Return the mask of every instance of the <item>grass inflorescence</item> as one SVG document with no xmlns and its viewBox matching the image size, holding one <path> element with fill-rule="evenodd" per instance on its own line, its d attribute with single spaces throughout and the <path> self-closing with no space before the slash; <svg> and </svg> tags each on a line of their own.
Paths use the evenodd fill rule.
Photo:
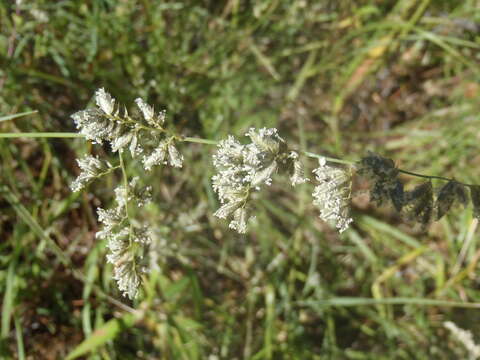
<svg viewBox="0 0 480 360">
<path fill-rule="evenodd" d="M 17 1 L 0 2 L 0 234 L 1 358 L 38 359 L 74 358 L 285 359 L 331 358 L 336 359 L 444 359 L 473 357 L 477 353 L 480 294 L 478 287 L 478 219 L 480 211 L 478 132 L 480 125 L 479 6 L 477 0 L 457 1 L 402 0 L 394 1 L 176 1 Z M 231 230 L 226 223 L 213 215 L 222 205 L 212 187 L 212 177 L 218 172 L 211 162 L 218 144 L 232 134 L 246 147 L 251 140 L 242 136 L 251 129 L 276 129 L 289 148 L 268 151 L 257 170 L 264 170 L 260 190 L 248 183 L 252 218 L 244 235 Z M 94 92 L 103 87 L 116 99 L 111 110 L 108 102 L 98 104 L 110 117 L 129 120 L 110 128 L 123 138 L 115 147 L 89 144 L 69 116 L 96 106 Z M 135 250 L 135 278 L 142 286 L 136 299 L 125 297 L 112 280 L 125 259 L 107 244 L 126 227 L 130 234 L 116 239 Z M 350 202 L 348 215 L 342 203 L 311 203 L 314 188 L 334 178 L 341 180 L 332 189 Z M 151 186 L 150 203 L 118 204 L 137 195 L 126 191 L 137 176 L 133 190 Z M 293 150 L 305 166 L 302 177 L 311 180 L 292 188 L 295 155 L 286 160 Z M 81 178 L 82 192 L 71 192 L 69 185 L 81 173 L 76 160 L 99 179 Z M 320 156 L 330 168 L 312 174 Z M 109 223 L 113 233 L 95 237 Z M 140 152 L 138 136 L 149 140 Z M 335 225 L 350 225 L 340 236 Z M 273 167 L 283 175 L 269 180 Z M 144 247 L 145 223 L 151 231 Z M 320 220 L 321 211 L 334 227 Z M 373 168 L 362 171 L 362 160 Z"/>
</svg>

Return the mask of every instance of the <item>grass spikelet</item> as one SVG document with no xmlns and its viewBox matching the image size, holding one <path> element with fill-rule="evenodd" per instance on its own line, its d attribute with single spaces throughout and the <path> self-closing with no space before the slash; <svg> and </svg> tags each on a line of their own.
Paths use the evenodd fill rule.
<svg viewBox="0 0 480 360">
<path fill-rule="evenodd" d="M 441 188 L 438 194 L 435 204 L 436 214 L 435 216 L 437 220 L 441 219 L 451 208 L 454 203 L 458 202 L 464 205 L 468 202 L 468 200 L 464 186 L 460 184 L 454 180 L 451 180 Z"/>
<path fill-rule="evenodd" d="M 431 181 L 427 181 L 419 185 L 412 190 L 405 193 L 405 212 L 410 220 L 418 222 L 424 226 L 428 225 L 432 218 L 434 201 L 433 198 L 433 187 Z"/>
<path fill-rule="evenodd" d="M 385 158 L 377 154 L 371 152 L 366 156 L 360 160 L 358 174 L 365 177 L 373 182 L 370 191 L 370 200 L 380 206 L 391 201 L 397 211 L 401 211 L 404 203 L 404 194 L 403 185 L 398 178 L 399 172 L 392 159 Z"/>
<path fill-rule="evenodd" d="M 472 202 L 473 208 L 473 214 L 475 218 L 480 219 L 480 185 L 470 186 L 470 197 Z"/>
</svg>

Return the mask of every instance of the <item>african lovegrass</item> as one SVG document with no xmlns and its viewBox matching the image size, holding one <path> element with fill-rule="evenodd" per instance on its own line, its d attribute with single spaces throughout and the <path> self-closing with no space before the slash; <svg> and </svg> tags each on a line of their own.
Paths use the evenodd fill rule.
<svg viewBox="0 0 480 360">
<path fill-rule="evenodd" d="M 480 110 L 479 1 L 388 0 L 384 1 L 346 0 L 113 1 L 0 1 L 0 144 L 0 228 L 1 358 L 66 359 L 68 353 L 96 342 L 81 358 L 170 359 L 468 359 L 465 348 L 443 325 L 447 320 L 470 332 L 479 344 L 479 223 L 472 215 L 472 209 L 451 211 L 425 230 L 411 225 L 400 185 L 380 183 L 375 191 L 385 190 L 381 207 L 368 197 L 378 179 L 360 175 L 351 165 L 327 161 L 327 165 L 353 174 L 349 217 L 355 220 L 341 235 L 317 216 L 322 210 L 311 204 L 312 192 L 318 183 L 311 171 L 319 162 L 304 158 L 303 150 L 354 161 L 363 157 L 367 149 L 394 160 L 394 167 L 431 175 L 442 175 L 466 183 L 478 183 Z M 130 207 L 131 219 L 151 226 L 154 231 L 145 260 L 149 258 L 139 294 L 133 302 L 116 290 L 113 265 L 106 262 L 107 239 L 95 239 L 95 233 L 104 230 L 95 209 L 117 209 L 114 189 L 124 183 L 119 167 L 79 192 L 72 193 L 67 186 L 81 171 L 74 160 L 88 154 L 120 167 L 118 156 L 108 145 L 91 145 L 74 132 L 70 113 L 95 106 L 91 96 L 98 87 L 104 87 L 134 116 L 143 116 L 133 101 L 139 96 L 158 110 L 167 109 L 165 126 L 176 133 L 219 141 L 233 135 L 244 145 L 251 141 L 242 135 L 250 128 L 273 128 L 301 158 L 309 182 L 292 189 L 287 175 L 272 175 L 272 185 L 251 192 L 248 232 L 241 235 L 227 226 L 232 219 L 221 220 L 212 215 L 221 205 L 210 180 L 217 171 L 210 161 L 217 148 L 178 142 L 174 144 L 185 158 L 182 169 L 155 165 L 145 172 L 142 154 L 132 160 L 127 147 L 123 152 L 128 181 L 139 175 L 139 185 L 152 185 L 152 201 L 141 208 Z M 423 181 L 399 171 L 397 178 L 407 193 Z M 443 180 L 432 179 L 433 196 L 440 196 Z M 108 338 L 97 336 L 116 325 L 120 331 Z M 146 315 L 133 323 L 127 318 L 138 310 Z M 34 110 L 38 113 L 27 118 L 13 117 Z"/>
<path fill-rule="evenodd" d="M 166 111 L 155 113 L 154 108 L 138 97 L 135 101 L 141 116 L 130 116 L 126 107 L 122 109 L 113 97 L 102 88 L 95 93 L 97 108 L 80 111 L 71 116 L 81 134 L 94 143 L 108 142 L 113 152 L 118 153 L 118 165 L 113 165 L 96 157 L 88 156 L 77 160 L 82 172 L 71 185 L 72 191 L 79 191 L 92 181 L 118 169 L 122 172 L 123 184 L 114 190 L 116 205 L 110 209 L 98 208 L 97 215 L 104 228 L 97 233 L 97 238 L 106 239 L 109 252 L 107 259 L 114 267 L 114 277 L 121 292 L 132 299 L 137 296 L 142 273 L 148 270 L 150 248 L 159 249 L 153 236 L 153 225 L 134 217 L 151 198 L 151 186 L 140 185 L 138 176 L 129 181 L 125 168 L 125 149 L 129 150 L 132 159 L 139 158 L 143 163 L 144 171 L 150 171 L 153 166 L 166 165 L 178 168 L 183 166 L 184 158 L 175 145 L 179 143 L 191 142 L 203 144 L 212 142 L 206 139 L 188 138 L 165 129 Z M 480 212 L 480 186 L 462 183 L 455 180 L 438 176 L 429 176 L 398 169 L 393 160 L 371 153 L 356 162 L 329 158 L 303 151 L 301 155 L 319 158 L 319 167 L 313 170 L 317 184 L 312 195 L 314 205 L 319 208 L 321 219 L 334 225 L 340 233 L 348 229 L 353 220 L 350 215 L 354 176 L 365 177 L 371 182 L 370 201 L 379 206 L 390 202 L 397 211 L 410 221 L 419 223 L 423 228 L 446 214 L 456 202 L 464 205 L 468 202 L 467 189 L 470 189 L 470 197 L 477 219 Z M 245 135 L 251 142 L 244 145 L 231 135 L 217 144 L 217 151 L 213 156 L 213 164 L 217 172 L 212 178 L 212 188 L 217 193 L 221 206 L 213 215 L 221 219 L 230 219 L 229 227 L 241 234 L 246 233 L 254 209 L 253 194 L 270 186 L 276 173 L 288 173 L 293 187 L 310 181 L 304 174 L 304 166 L 298 152 L 291 150 L 275 128 L 250 128 Z M 401 173 L 429 179 L 407 192 L 399 177 Z M 435 196 L 431 179 L 447 181 Z"/>
</svg>

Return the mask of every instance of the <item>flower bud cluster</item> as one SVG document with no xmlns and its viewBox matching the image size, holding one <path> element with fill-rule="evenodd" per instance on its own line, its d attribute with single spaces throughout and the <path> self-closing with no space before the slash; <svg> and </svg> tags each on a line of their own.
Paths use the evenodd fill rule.
<svg viewBox="0 0 480 360">
<path fill-rule="evenodd" d="M 245 135 L 250 138 L 251 143 L 244 145 L 231 136 L 219 143 L 217 152 L 213 157 L 213 163 L 218 173 L 212 177 L 213 189 L 217 194 L 222 205 L 213 215 L 219 218 L 224 219 L 231 218 L 229 227 L 240 233 L 247 233 L 247 223 L 250 217 L 247 209 L 251 193 L 259 190 L 262 185 L 271 185 L 273 175 L 279 168 L 289 164 L 293 168 L 292 183 L 294 185 L 307 181 L 303 176 L 303 168 L 296 153 L 288 152 L 284 141 L 278 134 L 277 128 L 265 128 L 259 129 L 251 128 Z"/>
<path fill-rule="evenodd" d="M 72 115 L 74 121 L 81 134 L 87 139 L 97 143 L 109 142 L 113 152 L 122 151 L 128 147 L 132 157 L 141 157 L 145 170 L 150 170 L 154 165 L 168 164 L 174 167 L 182 167 L 183 157 L 175 147 L 176 137 L 168 134 L 164 126 L 166 115 L 165 111 L 155 112 L 153 107 L 140 98 L 136 98 L 135 102 L 142 117 L 131 117 L 126 110 L 120 111 L 120 107 L 111 95 L 102 88 L 95 92 L 97 108 L 80 111 Z"/>
<path fill-rule="evenodd" d="M 349 171 L 343 168 L 328 165 L 325 158 L 319 159 L 319 167 L 313 171 L 316 176 L 316 180 L 321 183 L 316 186 L 312 195 L 314 199 L 313 204 L 317 206 L 320 210 L 320 218 L 327 222 L 333 222 L 340 233 L 346 230 L 351 222 L 353 221 L 350 217 L 350 204 L 352 180 Z"/>
</svg>

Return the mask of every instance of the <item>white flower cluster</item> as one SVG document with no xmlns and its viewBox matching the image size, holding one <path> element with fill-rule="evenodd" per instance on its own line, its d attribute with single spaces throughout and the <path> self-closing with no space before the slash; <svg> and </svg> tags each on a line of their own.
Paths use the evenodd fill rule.
<svg viewBox="0 0 480 360">
<path fill-rule="evenodd" d="M 117 282 L 119 290 L 126 296 L 132 299 L 136 296 L 140 282 L 141 264 L 143 260 L 143 255 L 151 241 L 150 227 L 141 224 L 133 223 L 129 217 L 127 206 L 132 206 L 141 207 L 151 200 L 151 187 L 141 188 L 138 185 L 138 177 L 134 177 L 129 185 L 127 190 L 124 185 L 115 189 L 115 198 L 116 206 L 111 209 L 106 209 L 98 208 L 97 212 L 99 220 L 103 225 L 103 229 L 96 234 L 97 238 L 107 240 L 107 246 L 109 250 L 107 257 L 107 261 L 113 264 L 114 270 L 114 278 Z"/>
<path fill-rule="evenodd" d="M 112 165 L 107 161 L 103 161 L 96 157 L 89 155 L 87 155 L 81 159 L 77 159 L 77 162 L 81 170 L 81 172 L 77 178 L 71 183 L 70 187 L 73 192 L 79 191 L 82 189 L 92 181 L 100 177 L 109 172 L 113 169 Z"/>
<path fill-rule="evenodd" d="M 128 148 L 133 158 L 140 158 L 146 170 L 151 170 L 154 165 L 167 164 L 174 167 L 182 167 L 183 157 L 175 146 L 176 136 L 168 133 L 164 126 L 166 116 L 165 111 L 155 112 L 154 108 L 138 97 L 135 101 L 140 113 L 138 117 L 131 117 L 126 110 L 120 111 L 120 107 L 114 98 L 102 88 L 95 92 L 96 108 L 80 111 L 72 115 L 78 129 L 87 139 L 97 143 L 109 142 L 114 152 L 122 152 Z M 99 221 L 104 227 L 96 234 L 98 239 L 106 239 L 109 252 L 106 259 L 114 266 L 114 278 L 123 294 L 131 298 L 136 296 L 140 282 L 140 274 L 143 264 L 148 263 L 143 254 L 149 254 L 152 240 L 151 228 L 136 221 L 132 216 L 137 208 L 142 206 L 151 199 L 151 187 L 139 187 L 139 178 L 135 177 L 127 184 L 119 186 L 115 189 L 115 206 L 110 209 L 97 209 Z M 71 185 L 72 191 L 79 191 L 92 181 L 120 167 L 116 166 L 92 156 L 88 156 L 77 160 L 82 172 Z"/>
<path fill-rule="evenodd" d="M 277 128 L 265 128 L 259 129 L 251 128 L 245 135 L 251 139 L 251 144 L 242 145 L 232 135 L 219 143 L 217 152 L 213 157 L 213 163 L 218 173 L 212 177 L 213 189 L 218 195 L 222 205 L 213 215 L 222 219 L 232 218 L 229 227 L 240 233 L 246 233 L 249 216 L 247 212 L 248 201 L 252 191 L 259 190 L 261 185 L 271 185 L 273 174 L 283 165 L 290 164 L 294 171 L 291 179 L 293 185 L 307 181 L 303 176 L 303 168 L 298 159 L 298 155 L 294 152 L 288 153 L 284 140 L 278 134 Z"/>
<path fill-rule="evenodd" d="M 454 323 L 449 321 L 443 323 L 444 327 L 448 329 L 457 340 L 464 345 L 469 355 L 469 359 L 474 360 L 480 358 L 480 346 L 475 343 L 471 332 L 460 328 Z"/>
<path fill-rule="evenodd" d="M 138 97 L 135 101 L 142 115 L 142 118 L 132 118 L 125 109 L 122 113 L 114 98 L 102 88 L 95 92 L 97 108 L 80 111 L 72 115 L 73 120 L 80 131 L 87 139 L 97 143 L 109 142 L 114 152 L 121 151 L 128 147 L 133 158 L 142 154 L 142 161 L 146 170 L 150 170 L 154 165 L 168 164 L 174 167 L 182 167 L 183 157 L 175 147 L 175 136 L 169 135 L 163 126 L 166 116 L 165 110 L 156 114 L 153 107 Z"/>
<path fill-rule="evenodd" d="M 350 217 L 351 178 L 350 173 L 345 169 L 339 167 L 329 166 L 325 158 L 319 159 L 319 167 L 313 171 L 316 176 L 316 180 L 321 184 L 316 186 L 312 195 L 314 199 L 313 204 L 319 207 L 320 211 L 320 218 L 325 221 L 334 223 L 340 233 L 346 230 L 351 222 L 353 221 Z"/>
</svg>

